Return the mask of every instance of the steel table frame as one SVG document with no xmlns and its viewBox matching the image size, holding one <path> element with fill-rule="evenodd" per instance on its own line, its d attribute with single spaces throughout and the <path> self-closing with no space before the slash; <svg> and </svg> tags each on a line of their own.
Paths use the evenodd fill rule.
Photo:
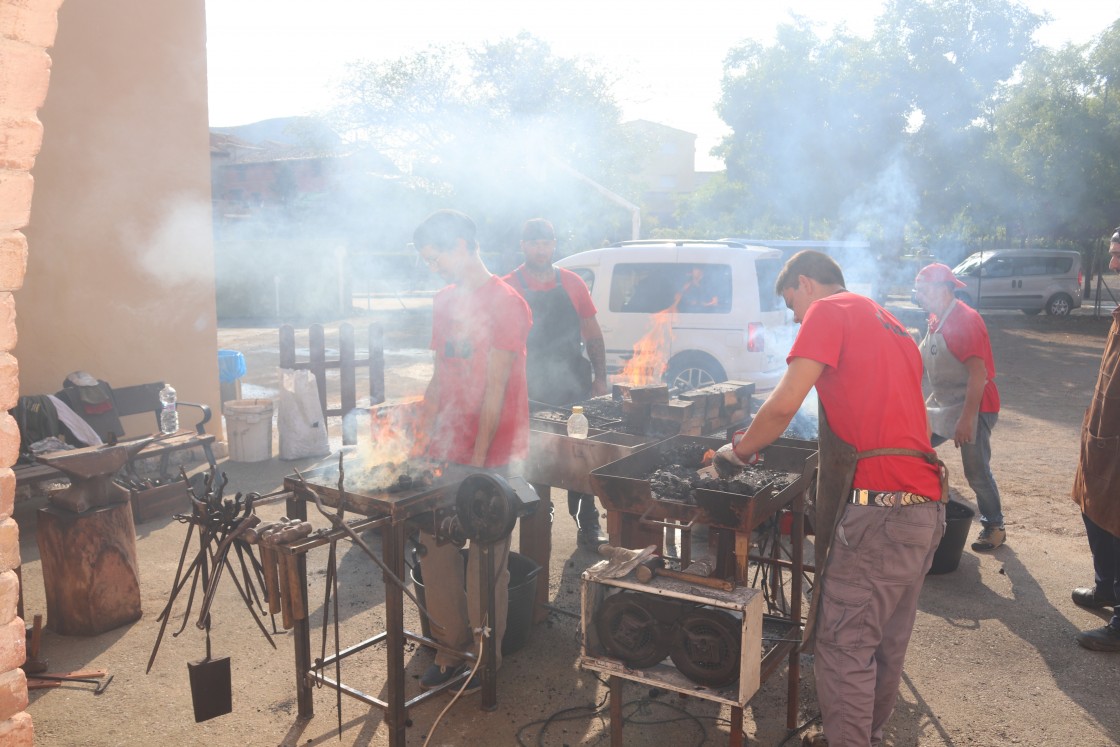
<svg viewBox="0 0 1120 747">
<path fill-rule="evenodd" d="M 791 599 L 789 620 L 794 623 L 795 636 L 780 642 L 763 656 L 760 678 L 765 683 L 780 667 L 784 658 L 788 661 L 786 729 L 796 729 L 799 703 L 801 624 L 801 601 L 803 590 L 806 490 L 793 492 L 787 501 L 776 509 L 787 508 L 792 514 L 791 543 L 791 560 L 779 563 L 776 559 L 760 558 L 756 561 L 770 563 L 777 573 L 780 567 L 788 567 L 791 572 Z M 648 544 L 648 533 L 643 530 L 641 514 L 607 509 L 607 529 L 612 545 L 627 547 L 639 547 Z M 749 562 L 750 533 L 777 512 L 757 517 L 754 525 L 748 530 L 734 532 L 735 578 L 737 584 L 749 583 L 746 574 Z M 623 678 L 613 674 L 609 679 L 611 730 L 611 747 L 623 747 L 621 724 L 622 694 Z M 730 747 L 743 746 L 743 708 L 731 707 L 731 720 Z M 719 536 L 722 541 L 725 532 L 720 530 Z"/>
<path fill-rule="evenodd" d="M 308 720 L 314 716 L 313 689 L 316 683 L 338 690 L 350 697 L 384 710 L 390 747 L 406 747 L 406 726 L 408 709 L 456 685 L 468 675 L 469 671 L 440 686 L 409 699 L 405 698 L 405 676 L 404 645 L 409 639 L 434 648 L 449 651 L 437 641 L 404 629 L 404 591 L 383 574 L 385 586 L 385 630 L 324 659 L 323 667 L 384 641 L 386 645 L 386 678 L 387 700 L 382 700 L 327 677 L 313 668 L 310 637 L 310 614 L 294 622 L 293 634 L 298 717 Z M 401 513 L 375 516 L 351 526 L 357 531 L 381 528 L 382 559 L 392 573 L 403 580 L 405 571 L 404 553 L 409 521 L 420 513 L 433 510 L 431 505 L 426 505 L 414 514 Z M 290 553 L 300 580 L 303 608 L 308 611 L 306 555 L 308 551 L 348 536 L 341 530 L 332 530 L 328 534 L 276 549 Z M 314 499 L 304 494 L 312 488 L 291 477 L 285 479 L 286 488 L 293 493 L 286 501 L 287 517 L 307 520 L 307 503 Z M 483 677 L 481 709 L 492 710 L 497 706 L 495 673 L 484 672 L 485 659 L 479 670 Z M 320 499 L 328 506 L 338 502 L 328 494 L 320 493 Z M 465 661 L 474 662 L 474 655 L 465 655 Z"/>
</svg>

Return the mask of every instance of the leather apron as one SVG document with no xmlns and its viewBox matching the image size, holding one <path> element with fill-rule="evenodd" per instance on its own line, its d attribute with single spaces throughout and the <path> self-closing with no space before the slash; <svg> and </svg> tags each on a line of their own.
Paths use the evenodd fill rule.
<svg viewBox="0 0 1120 747">
<path fill-rule="evenodd" d="M 839 523 L 852 488 L 857 461 L 857 452 L 855 447 L 839 438 L 829 425 L 823 405 L 818 403 L 819 434 L 818 439 L 818 467 L 815 499 L 810 508 L 810 518 L 815 535 L 814 550 L 814 563 L 816 570 L 816 577 L 808 611 L 802 641 L 802 652 L 812 652 L 816 617 L 827 568 L 827 560 L 835 528 Z"/>
<path fill-rule="evenodd" d="M 1095 524 L 1115 536 L 1120 536 L 1120 309 L 1113 312 L 1113 321 L 1102 357 L 1101 367 L 1091 403 L 1086 413 L 1081 434 L 1080 456 L 1071 497 Z"/>
<path fill-rule="evenodd" d="M 816 576 L 802 639 L 801 651 L 811 653 L 813 649 L 817 613 L 828 566 L 828 558 L 836 528 L 840 524 L 851 493 L 857 464 L 859 460 L 867 457 L 893 455 L 920 457 L 939 466 L 941 482 L 941 501 L 947 500 L 948 490 L 947 470 L 934 453 L 902 448 L 881 448 L 858 452 L 855 447 L 838 437 L 829 425 L 823 405 L 818 403 L 819 434 L 818 439 L 818 468 L 815 500 L 810 509 L 810 518 L 815 533 L 814 558 Z"/>
<path fill-rule="evenodd" d="M 583 356 L 580 317 L 561 281 L 559 271 L 554 270 L 555 285 L 548 290 L 530 290 L 522 267 L 514 273 L 521 286 L 520 291 L 531 309 L 533 322 L 526 343 L 526 374 L 529 399 L 543 404 L 565 406 L 587 399 L 591 392 L 592 374 L 590 362 Z"/>
<path fill-rule="evenodd" d="M 925 401 L 932 432 L 948 440 L 953 440 L 965 404 L 969 374 L 967 367 L 950 352 L 941 331 L 960 301 L 953 300 L 939 321 L 938 331 L 929 330 L 919 346 L 925 373 L 933 391 Z M 974 433 L 978 425 L 975 421 L 972 428 Z"/>
</svg>

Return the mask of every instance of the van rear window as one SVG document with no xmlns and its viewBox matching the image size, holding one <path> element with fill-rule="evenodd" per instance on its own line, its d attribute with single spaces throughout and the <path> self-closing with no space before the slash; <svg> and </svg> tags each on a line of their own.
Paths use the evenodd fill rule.
<svg viewBox="0 0 1120 747">
<path fill-rule="evenodd" d="M 761 312 L 784 310 L 784 302 L 774 289 L 779 274 L 783 266 L 781 257 L 761 258 L 755 262 L 758 284 L 758 294 Z"/>
<path fill-rule="evenodd" d="M 732 278 L 730 265 L 717 264 L 662 263 L 625 263 L 616 265 L 613 275 L 609 298 L 610 310 L 616 312 L 653 313 L 673 308 L 682 313 L 730 313 L 732 296 Z"/>
</svg>

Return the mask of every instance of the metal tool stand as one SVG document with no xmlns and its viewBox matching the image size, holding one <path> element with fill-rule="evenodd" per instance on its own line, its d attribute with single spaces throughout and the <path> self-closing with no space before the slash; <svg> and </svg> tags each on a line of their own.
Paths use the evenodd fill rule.
<svg viewBox="0 0 1120 747">
<path fill-rule="evenodd" d="M 708 524 L 717 542 L 717 577 L 729 577 L 733 574 L 737 584 L 749 586 L 749 560 L 768 564 L 776 574 L 785 567 L 790 573 L 790 613 L 772 618 L 787 623 L 790 631 L 762 657 L 760 680 L 764 683 L 786 663 L 787 669 L 787 729 L 796 729 L 799 705 L 800 663 L 799 652 L 801 639 L 806 497 L 817 462 L 816 451 L 773 445 L 768 452 L 775 456 L 787 451 L 785 458 L 803 470 L 803 478 L 786 489 L 760 500 L 739 497 L 730 499 L 735 503 L 730 513 L 722 511 L 722 506 L 710 505 L 702 510 L 687 506 L 679 510 L 665 503 L 658 503 L 656 512 L 662 520 L 650 520 L 652 502 L 648 484 L 633 478 L 618 479 L 627 461 L 650 459 L 654 451 L 650 449 L 593 471 L 592 476 L 608 515 L 607 527 L 612 544 L 625 547 L 639 547 L 650 544 L 650 538 L 659 536 L 664 519 Z M 790 560 L 753 557 L 749 554 L 752 532 L 768 520 L 779 516 L 784 509 L 792 514 Z M 732 707 L 731 745 L 741 744 L 742 730 L 742 709 Z M 712 448 L 718 448 L 724 440 L 688 437 L 692 440 L 708 442 Z M 621 696 L 621 684 L 611 684 L 613 720 L 613 699 Z M 723 559 L 734 554 L 733 568 L 728 568 Z M 656 534 L 651 535 L 651 525 L 656 525 Z"/>
<path fill-rule="evenodd" d="M 628 680 L 663 688 L 686 695 L 714 701 L 731 707 L 730 747 L 742 747 L 743 708 L 760 686 L 760 678 L 762 623 L 762 598 L 759 591 L 742 587 L 729 591 L 716 590 L 694 585 L 682 580 L 658 578 L 647 584 L 638 583 L 632 579 L 596 579 L 589 571 L 582 575 L 582 623 L 583 627 L 580 666 L 609 674 L 611 747 L 624 747 L 622 728 L 623 683 Z M 707 686 L 696 683 L 667 662 L 641 669 L 634 669 L 602 652 L 596 642 L 592 623 L 596 610 L 608 594 L 622 590 L 653 595 L 666 599 L 677 599 L 735 612 L 741 618 L 739 676 L 735 683 L 721 687 Z"/>
<path fill-rule="evenodd" d="M 314 668 L 311 656 L 310 621 L 307 616 L 293 624 L 298 717 L 308 719 L 314 716 L 313 687 L 317 684 L 335 689 L 355 699 L 384 710 L 390 747 L 405 747 L 408 709 L 462 682 L 463 675 L 437 688 L 406 699 L 404 650 L 407 639 L 434 648 L 448 650 L 437 641 L 404 629 L 404 591 L 385 574 L 385 630 L 327 657 L 322 663 L 322 670 Z M 326 667 L 383 641 L 386 645 L 387 700 L 383 700 L 325 676 Z M 349 525 L 357 533 L 376 528 L 381 530 L 382 558 L 387 568 L 399 578 L 404 578 L 407 525 L 405 517 L 383 514 Z M 307 609 L 307 551 L 348 537 L 343 531 L 336 529 L 315 538 L 279 547 L 278 551 L 288 553 L 299 577 L 304 609 Z M 492 710 L 496 705 L 496 678 L 490 661 L 483 660 L 482 706 Z M 306 521 L 308 499 L 302 496 L 299 484 L 288 481 L 294 495 L 286 503 L 287 516 Z M 492 586 L 485 586 L 483 592 L 488 609 L 493 610 Z"/>
</svg>

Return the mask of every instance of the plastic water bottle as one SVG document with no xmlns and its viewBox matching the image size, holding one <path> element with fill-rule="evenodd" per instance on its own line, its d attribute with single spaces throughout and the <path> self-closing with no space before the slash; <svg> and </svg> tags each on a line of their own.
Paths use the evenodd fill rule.
<svg viewBox="0 0 1120 747">
<path fill-rule="evenodd" d="M 162 434 L 171 434 L 179 431 L 179 422 L 176 403 L 177 401 L 177 394 L 175 389 L 166 383 L 159 393 L 159 397 L 162 407 L 160 418 L 160 429 Z"/>
<path fill-rule="evenodd" d="M 567 435 L 572 438 L 583 439 L 587 439 L 589 428 L 589 423 L 587 418 L 583 413 L 583 406 L 573 406 L 572 413 L 567 422 Z"/>
</svg>

